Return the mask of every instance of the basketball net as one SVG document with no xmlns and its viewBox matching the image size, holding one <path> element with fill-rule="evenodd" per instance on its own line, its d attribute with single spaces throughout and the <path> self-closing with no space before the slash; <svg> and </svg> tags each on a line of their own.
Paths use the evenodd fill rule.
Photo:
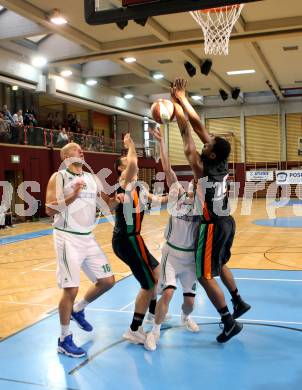
<svg viewBox="0 0 302 390">
<path fill-rule="evenodd" d="M 235 5 L 226 6 L 204 10 L 191 11 L 190 13 L 195 20 L 202 28 L 204 36 L 204 48 L 205 54 L 220 55 L 228 55 L 229 42 L 232 29 L 238 19 L 243 8 L 244 4 L 237 4 Z"/>
</svg>

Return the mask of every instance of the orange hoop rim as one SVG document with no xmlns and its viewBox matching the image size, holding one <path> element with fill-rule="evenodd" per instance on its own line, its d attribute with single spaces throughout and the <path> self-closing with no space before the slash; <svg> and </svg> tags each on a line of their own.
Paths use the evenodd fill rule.
<svg viewBox="0 0 302 390">
<path fill-rule="evenodd" d="M 217 7 L 206 9 L 197 10 L 197 12 L 204 13 L 212 13 L 221 11 L 226 12 L 230 10 L 235 8 L 239 8 L 242 4 L 234 4 L 232 5 L 225 6 L 219 7 Z"/>
</svg>

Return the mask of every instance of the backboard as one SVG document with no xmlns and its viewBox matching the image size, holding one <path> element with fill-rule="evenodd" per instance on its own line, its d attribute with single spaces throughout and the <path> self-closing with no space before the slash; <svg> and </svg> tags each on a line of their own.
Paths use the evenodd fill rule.
<svg viewBox="0 0 302 390">
<path fill-rule="evenodd" d="M 86 22 L 91 25 L 96 25 L 114 23 L 126 26 L 129 20 L 134 20 L 138 23 L 144 25 L 149 17 L 167 14 L 192 11 L 199 9 L 205 9 L 243 3 L 258 1 L 263 1 L 261 0 L 121 0 L 84 0 L 84 9 Z"/>
</svg>

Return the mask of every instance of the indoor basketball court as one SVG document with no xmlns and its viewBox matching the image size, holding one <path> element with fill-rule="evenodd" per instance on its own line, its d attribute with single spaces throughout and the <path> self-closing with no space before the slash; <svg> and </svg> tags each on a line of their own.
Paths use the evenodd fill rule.
<svg viewBox="0 0 302 390">
<path fill-rule="evenodd" d="M 9 183 L 9 207 L 6 187 L 2 184 L 0 219 L 0 309 L 0 389 L 6 389 L 163 389 L 187 389 L 198 386 L 213 390 L 227 386 L 235 390 L 274 390 L 301 389 L 299 360 L 302 328 L 300 297 L 302 293 L 302 195 L 302 77 L 301 73 L 302 21 L 302 3 L 298 0 L 144 0 L 53 0 L 51 6 L 40 0 L 0 0 L 0 17 L 4 27 L 0 31 L 0 101 L 4 108 L 0 123 L 8 117 L 7 110 L 30 109 L 41 125 L 18 125 L 14 122 L 7 138 L 0 128 L 0 183 Z M 112 237 L 116 215 L 99 212 L 94 232 L 96 240 L 109 260 L 116 282 L 113 288 L 85 308 L 86 318 L 93 326 L 93 332 L 85 332 L 72 321 L 70 327 L 77 345 L 87 351 L 87 355 L 76 359 L 56 352 L 60 328 L 58 303 L 62 294 L 56 283 L 56 253 L 54 248 L 52 219 L 44 213 L 47 181 L 60 165 L 60 144 L 58 134 L 65 125 L 69 142 L 77 142 L 83 149 L 86 162 L 93 171 L 104 175 L 106 184 L 112 193 L 116 190 L 117 177 L 113 168 L 116 158 L 128 154 L 122 142 L 129 131 L 138 153 L 139 180 L 146 182 L 154 194 L 168 188 L 163 180 L 159 144 L 148 130 L 158 122 L 165 140 L 172 168 L 185 188 L 192 177 L 192 171 L 187 161 L 170 94 L 171 85 L 178 76 L 187 79 L 187 94 L 207 131 L 228 141 L 230 145 L 228 191 L 232 215 L 237 223 L 229 264 L 241 294 L 252 308 L 237 321 L 243 325 L 243 331 L 225 344 L 216 343 L 216 337 L 221 331 L 221 319 L 202 287 L 198 284 L 194 309 L 191 316 L 201 329 L 198 333 L 190 332 L 181 324 L 182 291 L 179 283 L 169 308 L 171 318 L 163 324 L 157 349 L 151 352 L 122 338 L 133 317 L 139 285 L 128 266 L 117 257 L 112 246 Z M 147 208 L 142 226 L 142 237 L 153 256 L 160 261 L 170 209 L 156 205 Z M 33 54 L 44 56 L 48 63 L 39 68 L 29 63 Z M 23 211 L 33 199 L 39 201 L 38 211 L 30 217 Z M 91 283 L 82 272 L 78 298 L 82 297 Z M 52 24 L 50 9 L 55 9 L 55 17 L 66 16 L 66 24 Z M 193 140 L 199 152 L 203 147 L 203 142 L 193 133 Z M 230 294 L 220 281 L 228 306 L 232 307 Z M 57 128 L 50 115 L 61 117 L 62 125 Z M 144 330 L 150 332 L 153 325 L 144 321 Z M 39 183 L 21 187 L 21 181 Z"/>
</svg>

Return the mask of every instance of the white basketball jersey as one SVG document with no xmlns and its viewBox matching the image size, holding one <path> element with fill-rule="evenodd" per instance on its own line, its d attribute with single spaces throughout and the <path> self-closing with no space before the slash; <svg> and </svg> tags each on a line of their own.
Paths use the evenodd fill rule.
<svg viewBox="0 0 302 390">
<path fill-rule="evenodd" d="M 54 227 L 58 229 L 76 234 L 89 234 L 93 230 L 96 219 L 96 199 L 98 191 L 96 182 L 92 174 L 85 172 L 78 176 L 67 169 L 65 170 L 61 170 L 58 174 L 62 176 L 63 182 L 63 193 L 65 197 L 71 194 L 74 190 L 73 186 L 79 179 L 84 180 L 84 187 L 81 191 L 76 199 L 69 205 L 68 205 L 64 211 L 54 216 Z"/>
<path fill-rule="evenodd" d="M 200 215 L 195 212 L 194 207 L 195 202 L 189 203 L 186 193 L 183 193 L 177 201 L 177 213 L 173 210 L 173 215 L 170 215 L 169 221 L 166 227 L 165 232 L 165 237 L 167 241 L 168 245 L 177 250 L 184 251 L 193 251 L 197 234 L 201 219 Z"/>
</svg>

